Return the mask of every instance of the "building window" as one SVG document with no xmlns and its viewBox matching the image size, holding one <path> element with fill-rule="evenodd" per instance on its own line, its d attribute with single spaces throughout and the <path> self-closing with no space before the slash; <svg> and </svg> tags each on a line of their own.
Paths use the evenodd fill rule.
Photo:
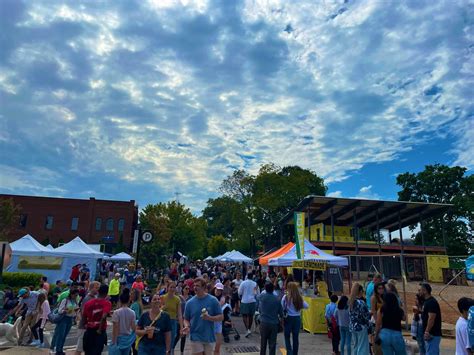
<svg viewBox="0 0 474 355">
<path fill-rule="evenodd" d="M 124 230 L 125 220 L 122 218 L 121 217 L 118 221 L 118 230 L 119 232 L 123 232 Z"/>
<path fill-rule="evenodd" d="M 19 223 L 20 227 L 22 228 L 26 227 L 27 223 L 27 214 L 20 214 Z"/>
<path fill-rule="evenodd" d="M 45 229 L 50 230 L 52 230 L 53 226 L 53 216 L 49 216 L 51 215 L 47 216 L 45 223 Z"/>
<path fill-rule="evenodd" d="M 78 229 L 79 218 L 77 217 L 73 217 L 71 223 L 71 230 L 73 231 L 77 231 Z"/>
<path fill-rule="evenodd" d="M 106 224 L 106 230 L 109 231 L 113 231 L 114 229 L 114 220 L 112 218 L 108 218 L 110 219 L 107 219 Z"/>
<path fill-rule="evenodd" d="M 100 231 L 102 228 L 102 218 L 98 217 L 96 219 L 96 225 L 95 227 L 96 231 Z"/>
</svg>

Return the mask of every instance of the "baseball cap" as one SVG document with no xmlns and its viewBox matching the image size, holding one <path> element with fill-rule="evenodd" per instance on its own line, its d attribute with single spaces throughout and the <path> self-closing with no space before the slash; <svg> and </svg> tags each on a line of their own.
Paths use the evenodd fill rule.
<svg viewBox="0 0 474 355">
<path fill-rule="evenodd" d="M 121 276 L 120 273 L 116 273 L 115 276 L 116 277 L 120 277 Z"/>
<path fill-rule="evenodd" d="M 24 295 L 28 292 L 25 288 L 21 288 L 23 289 L 20 289 L 18 293 L 18 297 L 22 297 Z"/>
<path fill-rule="evenodd" d="M 222 290 L 224 289 L 224 285 L 223 284 L 219 282 L 220 283 L 216 283 L 215 288 L 217 289 Z"/>
</svg>

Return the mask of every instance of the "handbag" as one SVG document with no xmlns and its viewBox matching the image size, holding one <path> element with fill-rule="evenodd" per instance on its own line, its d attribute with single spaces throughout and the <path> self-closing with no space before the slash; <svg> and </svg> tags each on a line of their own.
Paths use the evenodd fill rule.
<svg viewBox="0 0 474 355">
<path fill-rule="evenodd" d="M 57 324 L 63 319 L 65 315 L 64 314 L 60 314 L 57 308 L 48 314 L 48 319 L 51 323 L 56 324 Z"/>
<path fill-rule="evenodd" d="M 288 317 L 288 310 L 287 297 L 285 296 L 284 295 L 285 299 L 284 304 L 285 306 L 283 310 L 283 317 L 284 319 Z"/>
</svg>

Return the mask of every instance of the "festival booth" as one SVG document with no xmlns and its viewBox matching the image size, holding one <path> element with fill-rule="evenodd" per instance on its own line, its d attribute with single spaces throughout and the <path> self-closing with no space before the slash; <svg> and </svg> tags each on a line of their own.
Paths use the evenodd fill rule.
<svg viewBox="0 0 474 355">
<path fill-rule="evenodd" d="M 124 252 L 120 252 L 122 253 L 119 253 L 107 258 L 107 260 L 119 262 L 128 262 L 133 260 L 133 257 L 128 254 Z"/>
<path fill-rule="evenodd" d="M 266 254 L 259 258 L 259 264 L 263 266 L 268 266 L 268 264 L 270 259 L 275 258 L 279 256 L 285 255 L 295 244 L 291 242 L 290 242 L 275 251 L 272 252 L 268 254 Z"/>
<path fill-rule="evenodd" d="M 249 257 L 245 256 L 245 255 L 238 251 L 232 250 L 225 258 L 231 262 L 233 262 L 252 263 L 253 261 L 254 260 Z"/>
<path fill-rule="evenodd" d="M 303 259 L 298 259 L 297 254 L 297 248 L 295 244 L 284 253 L 280 253 L 275 257 L 270 257 L 268 261 L 268 265 L 275 266 L 291 267 L 293 269 L 300 269 L 313 271 L 313 288 L 303 282 L 304 300 L 308 303 L 309 308 L 302 311 L 302 319 L 303 329 L 313 333 L 327 333 L 327 325 L 325 317 L 325 306 L 330 302 L 326 282 L 322 282 L 318 283 L 318 288 L 319 292 L 317 296 L 314 295 L 314 275 L 316 271 L 325 272 L 329 266 L 345 267 L 349 264 L 346 258 L 334 256 L 323 251 L 316 247 L 307 240 L 304 240 L 304 255 Z"/>
</svg>

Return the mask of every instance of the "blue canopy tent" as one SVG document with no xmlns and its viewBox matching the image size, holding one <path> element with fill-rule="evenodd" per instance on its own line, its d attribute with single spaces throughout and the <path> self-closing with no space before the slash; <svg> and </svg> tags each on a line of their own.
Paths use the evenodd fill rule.
<svg viewBox="0 0 474 355">
<path fill-rule="evenodd" d="M 466 268 L 466 273 L 467 279 L 472 280 L 474 280 L 474 255 L 471 255 L 471 256 L 467 258 L 465 262 Z"/>
</svg>

